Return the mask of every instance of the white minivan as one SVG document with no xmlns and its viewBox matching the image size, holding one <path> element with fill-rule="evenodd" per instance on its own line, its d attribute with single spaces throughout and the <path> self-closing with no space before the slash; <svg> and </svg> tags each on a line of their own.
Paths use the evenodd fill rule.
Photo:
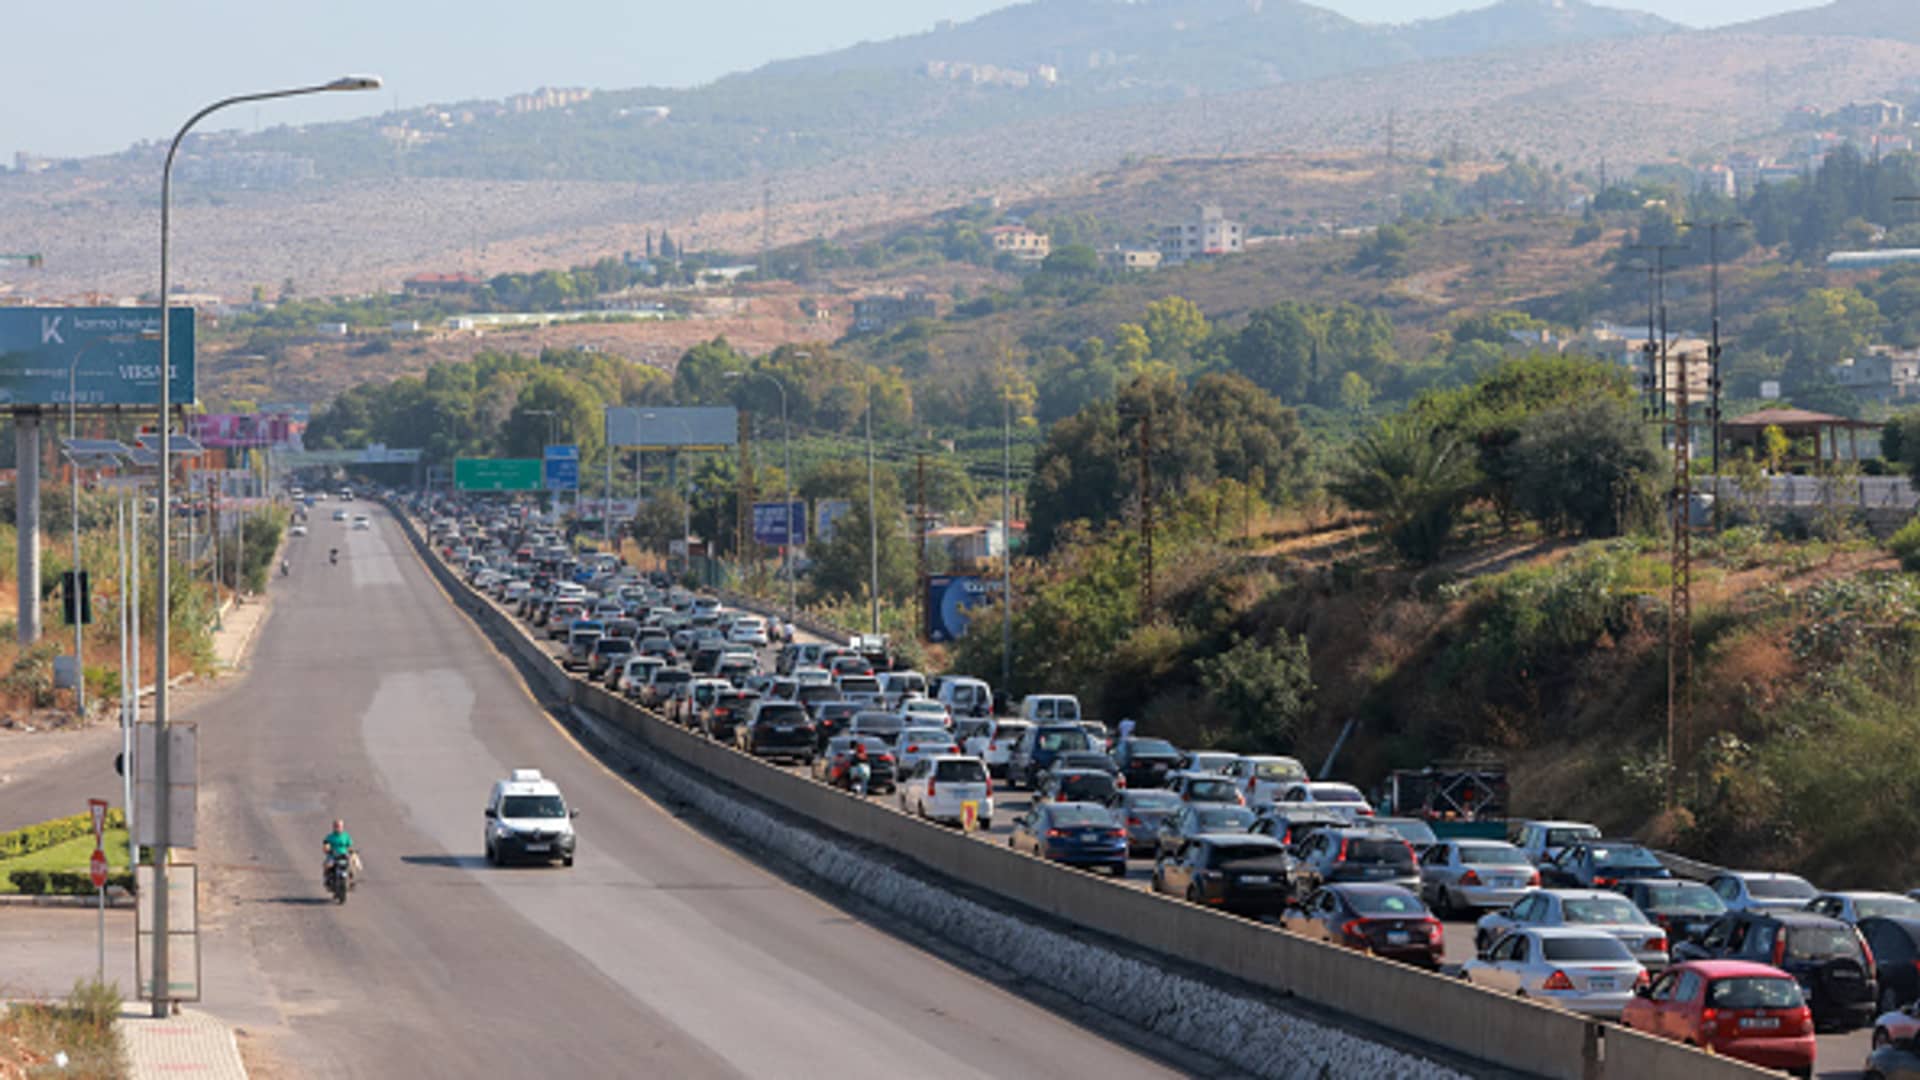
<svg viewBox="0 0 1920 1080">
<path fill-rule="evenodd" d="M 494 783 L 485 811 L 486 822 L 484 848 L 488 862 L 498 866 L 515 859 L 550 862 L 556 859 L 571 867 L 575 860 L 576 836 L 572 821 L 580 812 L 569 809 L 557 785 L 543 777 L 537 768 L 514 768 L 509 777 Z"/>
<path fill-rule="evenodd" d="M 1076 696 L 1068 694 L 1030 694 L 1021 700 L 1021 718 L 1031 723 L 1056 722 L 1079 722 L 1083 718 L 1080 704 Z"/>
</svg>

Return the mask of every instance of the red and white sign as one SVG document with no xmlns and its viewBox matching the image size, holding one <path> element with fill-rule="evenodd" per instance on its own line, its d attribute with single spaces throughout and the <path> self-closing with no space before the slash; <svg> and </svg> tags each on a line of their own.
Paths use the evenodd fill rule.
<svg viewBox="0 0 1920 1080">
<path fill-rule="evenodd" d="M 103 888 L 107 882 L 108 874 L 108 861 L 103 851 L 97 848 L 90 857 L 90 874 L 92 882 L 97 889 Z"/>
</svg>

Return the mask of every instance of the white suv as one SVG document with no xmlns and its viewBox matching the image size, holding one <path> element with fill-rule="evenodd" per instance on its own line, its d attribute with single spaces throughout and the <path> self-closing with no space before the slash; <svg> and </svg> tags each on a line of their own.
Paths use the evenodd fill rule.
<svg viewBox="0 0 1920 1080">
<path fill-rule="evenodd" d="M 515 768 L 508 778 L 495 782 L 485 810 L 486 825 L 484 847 L 488 862 L 498 866 L 516 858 L 548 862 L 558 858 L 568 867 L 574 864 L 576 837 L 572 821 L 580 812 L 568 808 L 556 784 L 544 778 L 538 769 Z"/>
<path fill-rule="evenodd" d="M 951 755 L 923 757 L 901 776 L 897 788 L 902 811 L 935 821 L 962 824 L 965 803 L 975 803 L 978 829 L 990 829 L 993 814 L 992 783 L 984 763 L 974 757 Z"/>
</svg>

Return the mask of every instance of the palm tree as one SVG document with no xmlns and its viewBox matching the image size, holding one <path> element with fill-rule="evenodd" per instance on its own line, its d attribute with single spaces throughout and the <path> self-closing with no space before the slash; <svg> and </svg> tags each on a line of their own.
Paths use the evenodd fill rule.
<svg viewBox="0 0 1920 1080">
<path fill-rule="evenodd" d="M 1347 464 L 1328 488 L 1353 508 L 1375 515 L 1380 533 L 1404 558 L 1417 563 L 1431 563 L 1444 547 L 1461 508 L 1474 491 L 1479 476 L 1469 449 L 1452 433 L 1409 416 L 1392 417 L 1351 446 Z"/>
</svg>

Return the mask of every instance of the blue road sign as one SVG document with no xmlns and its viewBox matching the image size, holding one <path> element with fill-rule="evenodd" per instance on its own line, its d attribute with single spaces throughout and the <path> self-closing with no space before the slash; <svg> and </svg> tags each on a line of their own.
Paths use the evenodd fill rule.
<svg viewBox="0 0 1920 1080">
<path fill-rule="evenodd" d="M 579 487 L 579 453 L 577 445 L 550 445 L 545 447 L 544 462 L 545 489 L 551 491 L 577 491 Z"/>
<path fill-rule="evenodd" d="M 773 546 L 800 546 L 806 543 L 806 509 L 804 501 L 796 500 L 790 504 L 782 502 L 754 503 L 752 509 L 752 521 L 754 540 L 761 544 Z M 789 522 L 794 536 L 789 540 Z"/>
<path fill-rule="evenodd" d="M 71 378 L 75 404 L 93 408 L 157 406 L 159 398 L 159 307 L 0 307 L 0 406 L 66 406 Z M 169 327 L 172 371 L 170 394 L 175 406 L 196 402 L 194 310 L 176 307 L 171 311 Z"/>
</svg>

